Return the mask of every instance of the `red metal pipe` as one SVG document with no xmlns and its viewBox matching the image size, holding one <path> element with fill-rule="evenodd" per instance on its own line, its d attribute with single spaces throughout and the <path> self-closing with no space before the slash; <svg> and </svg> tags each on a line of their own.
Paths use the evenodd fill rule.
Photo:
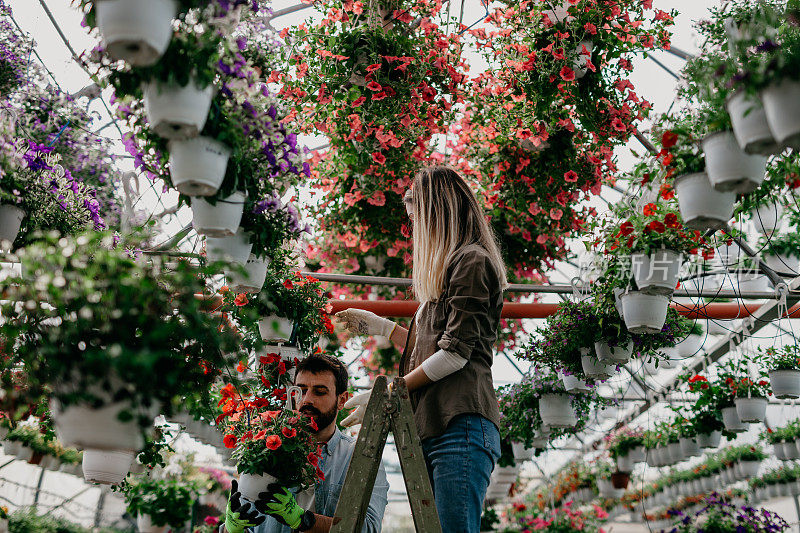
<svg viewBox="0 0 800 533">
<path fill-rule="evenodd" d="M 399 300 L 395 301 L 345 300 L 331 300 L 332 314 L 350 308 L 367 310 L 386 317 L 412 317 L 419 304 L 415 301 L 407 301 Z M 679 304 L 672 303 L 671 306 L 689 318 L 703 319 L 707 318 L 728 320 L 747 317 L 754 313 L 760 308 L 761 304 L 752 304 L 720 303 L 708 304 L 696 309 L 691 309 Z M 507 319 L 536 318 L 545 318 L 555 313 L 559 306 L 551 303 L 524 303 L 508 302 L 504 304 L 502 317 Z M 791 310 L 789 314 L 792 318 L 800 318 L 800 304 L 796 304 Z"/>
</svg>

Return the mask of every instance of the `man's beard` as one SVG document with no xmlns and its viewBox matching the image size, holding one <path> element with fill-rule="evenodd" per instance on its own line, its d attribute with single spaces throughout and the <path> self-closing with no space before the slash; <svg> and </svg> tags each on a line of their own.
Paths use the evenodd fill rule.
<svg viewBox="0 0 800 533">
<path fill-rule="evenodd" d="M 318 428 L 318 432 L 329 426 L 336 418 L 338 414 L 338 410 L 335 404 L 332 409 L 327 412 L 323 413 L 313 406 L 308 405 L 300 408 L 300 412 L 311 416 L 314 420 Z"/>
</svg>

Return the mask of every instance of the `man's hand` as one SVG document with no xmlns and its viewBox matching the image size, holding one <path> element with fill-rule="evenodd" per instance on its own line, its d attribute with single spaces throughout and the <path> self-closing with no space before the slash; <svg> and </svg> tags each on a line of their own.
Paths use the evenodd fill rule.
<svg viewBox="0 0 800 533">
<path fill-rule="evenodd" d="M 312 528 L 316 521 L 315 514 L 304 509 L 297 504 L 295 496 L 288 488 L 274 482 L 273 484 L 268 485 L 268 491 L 259 494 L 259 498 L 256 506 L 265 513 L 273 517 L 278 521 L 294 530 L 306 531 Z"/>
<path fill-rule="evenodd" d="M 390 338 L 393 331 L 396 326 L 394 322 L 388 319 L 380 317 L 372 312 L 360 309 L 348 309 L 335 314 L 336 318 L 344 322 L 346 328 L 353 333 L 364 335 L 379 335 Z"/>
<path fill-rule="evenodd" d="M 238 484 L 236 480 L 232 480 L 231 493 L 226 510 L 225 519 L 225 528 L 228 533 L 242 533 L 247 527 L 254 527 L 264 522 L 265 518 L 264 514 L 258 510 L 253 503 L 246 501 L 242 504 L 241 494 L 238 490 Z"/>
</svg>

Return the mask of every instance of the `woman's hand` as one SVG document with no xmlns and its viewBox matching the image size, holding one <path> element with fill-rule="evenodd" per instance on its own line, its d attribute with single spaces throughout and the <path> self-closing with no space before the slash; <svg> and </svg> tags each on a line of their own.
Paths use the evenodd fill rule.
<svg viewBox="0 0 800 533">
<path fill-rule="evenodd" d="M 372 312 L 360 309 L 346 309 L 335 314 L 336 318 L 343 322 L 346 328 L 353 333 L 363 335 L 379 335 L 390 338 L 396 326 L 394 322 L 388 319 L 380 317 Z"/>
</svg>

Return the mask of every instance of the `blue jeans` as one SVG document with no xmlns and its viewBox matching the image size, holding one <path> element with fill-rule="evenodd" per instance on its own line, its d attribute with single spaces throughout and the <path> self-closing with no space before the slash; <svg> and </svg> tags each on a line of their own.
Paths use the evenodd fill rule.
<svg viewBox="0 0 800 533">
<path fill-rule="evenodd" d="M 477 414 L 467 414 L 455 417 L 442 435 L 426 439 L 421 443 L 433 489 L 438 513 L 444 533 L 478 533 L 480 529 L 480 519 L 484 500 L 493 468 L 500 455 L 500 437 L 498 429 L 491 421 Z"/>
</svg>

